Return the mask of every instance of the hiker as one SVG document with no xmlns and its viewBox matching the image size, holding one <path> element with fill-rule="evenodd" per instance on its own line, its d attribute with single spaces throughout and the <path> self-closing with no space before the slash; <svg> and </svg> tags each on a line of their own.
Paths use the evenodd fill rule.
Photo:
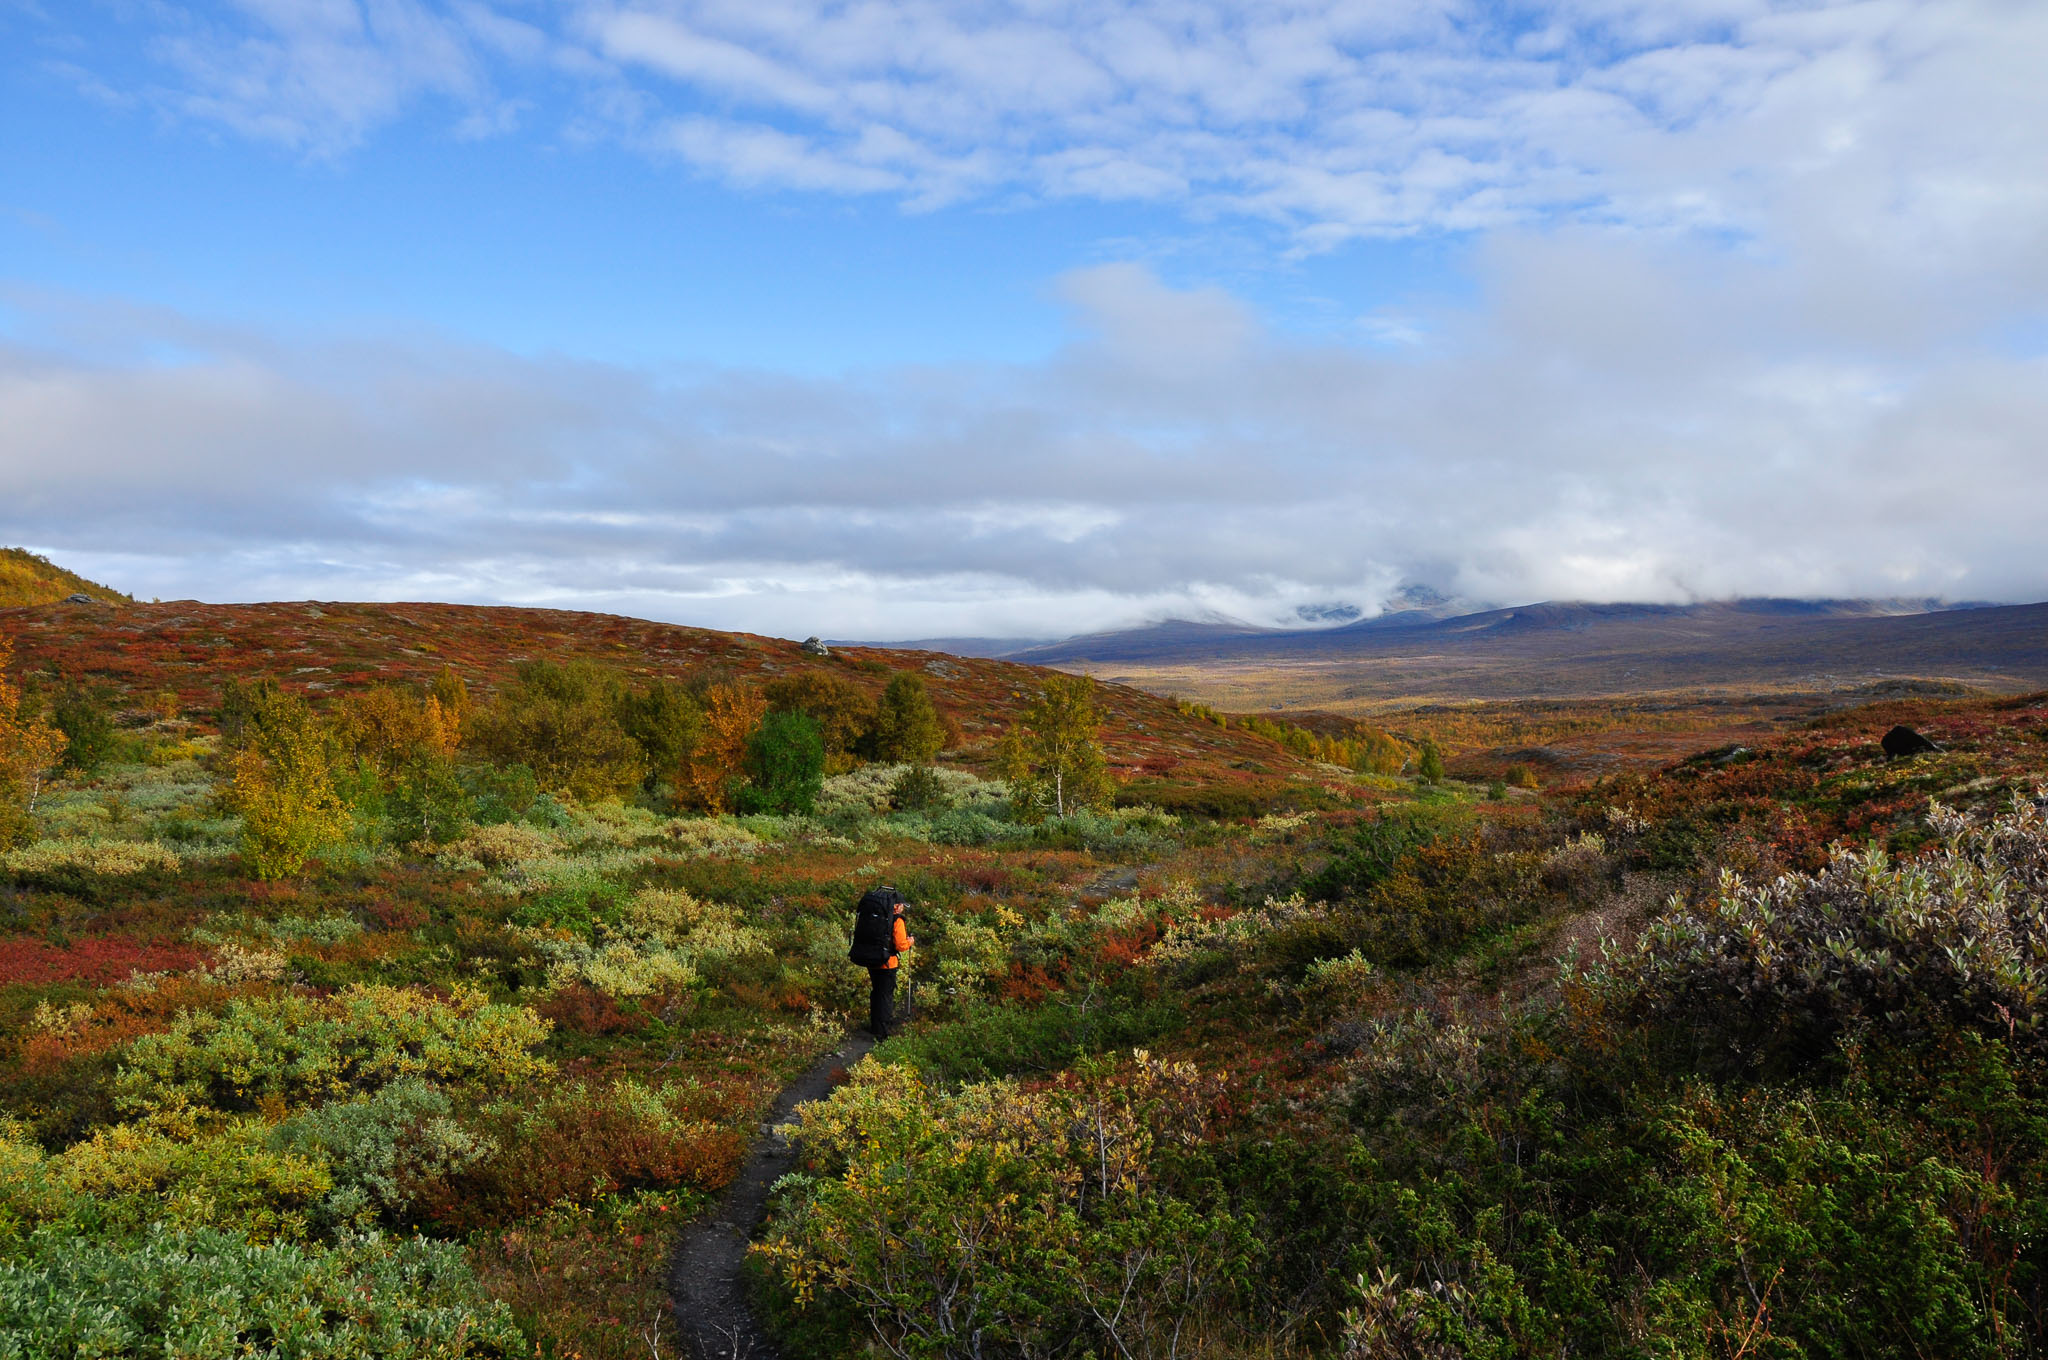
<svg viewBox="0 0 2048 1360">
<path fill-rule="evenodd" d="M 878 1040 L 888 1038 L 893 1020 L 893 999 L 898 976 L 899 955 L 915 946 L 915 938 L 909 934 L 904 919 L 907 903 L 893 888 L 881 887 L 867 891 L 858 905 L 849 961 L 868 967 L 871 981 L 869 1031 Z"/>
</svg>

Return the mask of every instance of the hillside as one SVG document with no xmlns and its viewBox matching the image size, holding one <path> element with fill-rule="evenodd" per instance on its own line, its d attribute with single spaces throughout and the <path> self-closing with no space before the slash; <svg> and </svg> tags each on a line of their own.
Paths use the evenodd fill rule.
<svg viewBox="0 0 2048 1360">
<path fill-rule="evenodd" d="M 1368 713 L 1378 704 L 1424 696 L 1445 699 L 1558 699 L 1692 689 L 1750 692 L 1789 688 L 1822 692 L 1904 678 L 1960 682 L 2004 693 L 2048 685 L 2048 604 L 1899 612 L 1925 602 L 1743 600 L 1690 606 L 1542 604 L 1441 619 L 1390 616 L 1322 630 L 1282 631 L 1181 624 L 1080 638 L 1012 653 L 1012 659 L 1075 669 L 1230 707 L 1304 706 Z"/>
<path fill-rule="evenodd" d="M 752 681 L 807 672 L 835 673 L 876 694 L 897 670 L 922 674 L 937 705 L 961 726 L 964 764 L 978 769 L 993 759 L 992 740 L 1036 693 L 1038 671 L 1027 664 L 915 651 L 839 647 L 825 660 L 808 655 L 794 642 L 583 612 L 462 605 L 293 603 L 215 605 L 184 601 L 134 606 L 115 614 L 58 606 L 0 610 L 0 629 L 15 636 L 17 664 L 25 675 L 102 683 L 130 709 L 163 690 L 175 695 L 179 709 L 203 718 L 211 715 L 224 679 L 268 675 L 316 699 L 379 683 L 427 683 L 447 664 L 482 698 L 494 692 L 524 659 L 593 660 L 643 679 L 717 673 Z M 1267 740 L 1184 715 L 1172 702 L 1139 690 L 1110 684 L 1100 694 L 1109 760 L 1121 774 L 1236 785 L 1267 780 L 1327 778 Z"/>
<path fill-rule="evenodd" d="M 52 604 L 76 594 L 84 594 L 103 602 L 133 603 L 131 597 L 59 567 L 38 555 L 19 548 L 0 548 L 0 607 Z"/>
<path fill-rule="evenodd" d="M 531 1357 L 1183 1356 L 1203 1360 L 1642 1354 L 1646 1336 L 1683 1355 L 2039 1355 L 2048 1173 L 2048 827 L 2048 699 L 1882 689 L 1883 702 L 1816 712 L 1728 705 L 1729 742 L 1594 777 L 1467 782 L 1355 773 L 1291 754 L 1301 729 L 1267 729 L 1115 685 L 1100 691 L 1117 804 L 1051 816 L 992 775 L 994 741 L 1048 674 L 1017 663 L 854 648 L 820 659 L 787 642 L 585 614 L 423 604 L 0 609 L 0 635 L 16 644 L 0 718 L 48 693 L 107 697 L 99 762 L 28 786 L 1 745 L 0 1130 L 0 1354 L 161 1355 L 168 1318 L 184 1351 L 267 1354 L 283 1325 L 307 1325 L 333 1354 L 479 1360 Z M 668 731 L 714 741 L 718 699 L 807 673 L 876 695 L 906 671 L 923 678 L 958 734 L 914 800 L 905 767 L 856 754 L 803 811 L 717 812 L 627 774 L 587 797 L 495 744 L 512 731 L 606 762 L 660 676 L 708 682 Z M 867 1042 L 872 980 L 847 960 L 853 904 L 884 883 L 910 900 L 888 1038 Z M 1495 736 L 1586 733 L 1591 700 L 1487 726 Z M 637 686 L 577 691 L 567 670 L 518 673 L 520 659 L 608 661 Z M 1681 743 L 1658 703 L 1612 704 L 1603 730 Z M 1881 743 L 1905 723 L 1934 748 L 1893 759 Z M 1349 739 L 1357 725 L 1317 714 L 1305 725 Z"/>
</svg>

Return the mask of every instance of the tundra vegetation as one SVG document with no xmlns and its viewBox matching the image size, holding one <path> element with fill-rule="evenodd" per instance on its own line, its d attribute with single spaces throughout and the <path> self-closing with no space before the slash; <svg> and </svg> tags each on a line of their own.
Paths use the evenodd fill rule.
<svg viewBox="0 0 2048 1360">
<path fill-rule="evenodd" d="M 671 1356 L 678 1344 L 663 1294 L 668 1245 L 731 1182 L 775 1090 L 829 1049 L 862 1009 L 866 980 L 845 961 L 851 902 L 886 881 L 915 903 L 914 1019 L 793 1122 L 802 1166 L 778 1184 L 752 1257 L 757 1301 L 793 1356 L 2025 1356 L 2043 1348 L 2048 954 L 2048 697 L 1914 699 L 1839 710 L 1742 747 L 1550 781 L 1437 730 L 1235 716 L 1018 666 L 848 649 L 814 660 L 779 644 L 524 612 L 126 606 L 118 622 L 50 608 L 0 616 L 0 1052 L 0 1355 Z M 1937 754 L 1889 762 L 1876 738 L 1902 720 L 1937 738 Z"/>
</svg>

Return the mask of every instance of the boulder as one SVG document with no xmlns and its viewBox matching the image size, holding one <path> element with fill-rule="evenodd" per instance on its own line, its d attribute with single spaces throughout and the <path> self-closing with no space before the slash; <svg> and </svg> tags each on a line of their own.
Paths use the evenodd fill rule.
<svg viewBox="0 0 2048 1360">
<path fill-rule="evenodd" d="M 801 645 L 801 651 L 808 655 L 820 657 L 829 657 L 831 654 L 828 646 L 817 636 L 812 636 L 803 641 Z"/>
<path fill-rule="evenodd" d="M 1895 759 L 1938 752 L 1941 748 L 1932 741 L 1905 725 L 1896 725 L 1881 738 L 1881 746 L 1887 756 Z"/>
<path fill-rule="evenodd" d="M 74 593 L 66 597 L 63 603 L 82 605 L 96 605 L 101 602 L 85 593 Z"/>
</svg>

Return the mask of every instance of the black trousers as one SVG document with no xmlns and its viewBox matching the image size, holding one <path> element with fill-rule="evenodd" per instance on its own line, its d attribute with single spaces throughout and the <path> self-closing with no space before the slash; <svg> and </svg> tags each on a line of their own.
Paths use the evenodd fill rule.
<svg viewBox="0 0 2048 1360">
<path fill-rule="evenodd" d="M 878 1039 L 887 1037 L 893 1022 L 893 1002 L 898 970 L 876 966 L 870 968 L 871 985 L 869 1030 Z"/>
</svg>

